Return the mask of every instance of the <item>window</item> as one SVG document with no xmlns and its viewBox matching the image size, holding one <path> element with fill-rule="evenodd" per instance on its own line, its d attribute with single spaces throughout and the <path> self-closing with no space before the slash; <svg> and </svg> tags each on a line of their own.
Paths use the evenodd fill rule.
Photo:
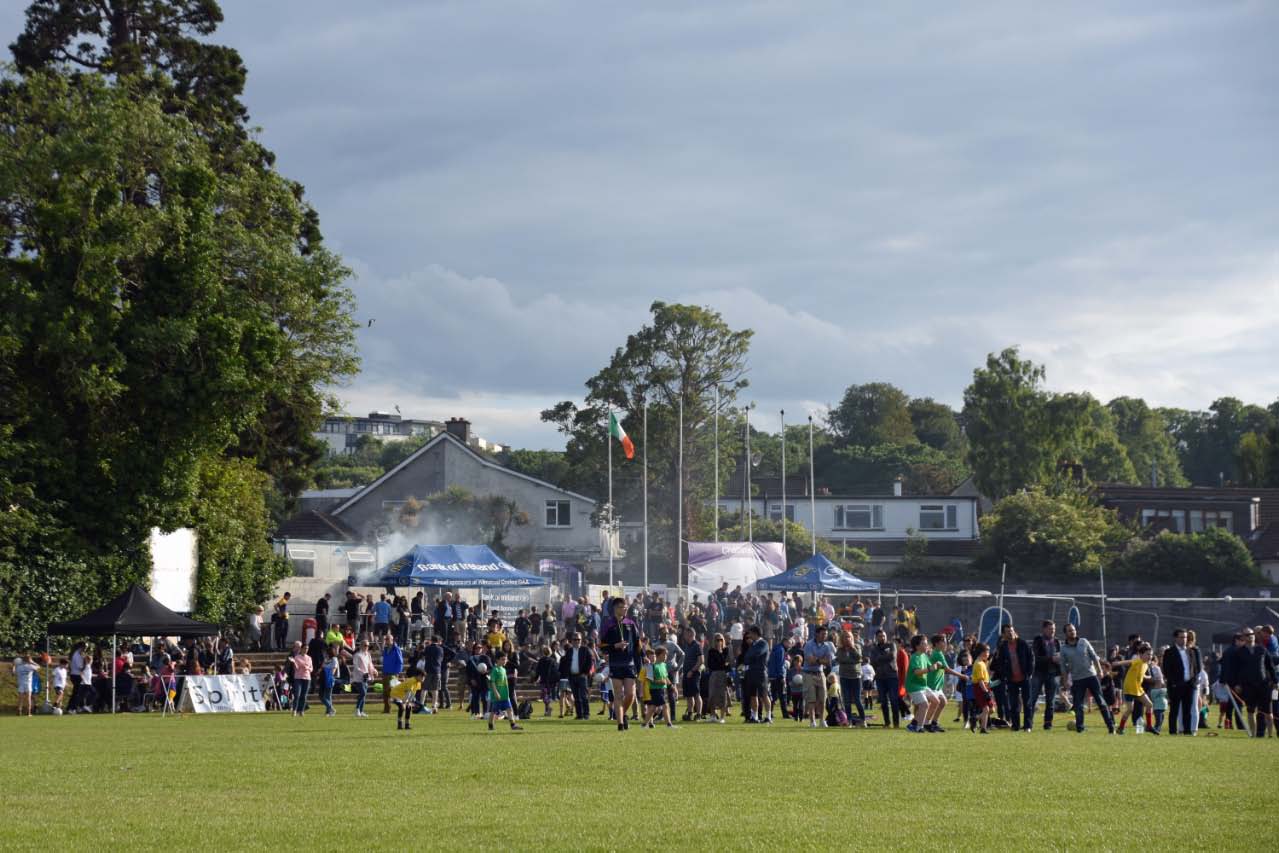
<svg viewBox="0 0 1279 853">
<path fill-rule="evenodd" d="M 1159 530 L 1168 530 L 1179 533 L 1186 533 L 1186 525 L 1185 512 L 1181 510 L 1151 508 L 1153 509 L 1143 509 L 1141 513 L 1141 522 L 1143 527 L 1152 527 Z"/>
<path fill-rule="evenodd" d="M 1233 532 L 1233 512 L 1217 510 L 1189 510 L 1189 528 L 1191 532 L 1196 533 L 1215 527 L 1228 531 Z"/>
<path fill-rule="evenodd" d="M 306 577 L 315 577 L 316 554 L 314 550 L 293 548 L 291 546 L 288 550 L 288 556 L 293 567 L 295 576 Z"/>
<path fill-rule="evenodd" d="M 957 505 L 920 505 L 920 511 L 919 530 L 953 530 L 958 529 L 957 518 Z"/>
<path fill-rule="evenodd" d="M 851 504 L 849 505 L 835 505 L 834 510 L 834 527 L 842 529 L 863 530 L 878 530 L 884 528 L 883 515 L 883 505 L 873 504 Z"/>
<path fill-rule="evenodd" d="M 771 504 L 769 507 L 769 519 L 775 522 L 780 521 L 782 516 L 782 504 Z M 793 522 L 795 519 L 795 506 L 789 503 L 785 505 L 785 516 L 787 520 Z"/>
<path fill-rule="evenodd" d="M 545 510 L 545 527 L 571 527 L 571 502 L 566 500 L 547 500 Z"/>
</svg>

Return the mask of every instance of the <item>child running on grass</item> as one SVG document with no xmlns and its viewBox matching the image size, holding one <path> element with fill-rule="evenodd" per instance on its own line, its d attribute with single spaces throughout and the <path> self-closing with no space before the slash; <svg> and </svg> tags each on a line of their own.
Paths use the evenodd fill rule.
<svg viewBox="0 0 1279 853">
<path fill-rule="evenodd" d="M 907 727 L 908 731 L 919 733 L 932 731 L 931 726 L 934 713 L 939 711 L 941 706 L 940 699 L 929 686 L 928 679 L 934 670 L 934 664 L 930 656 L 929 639 L 922 635 L 914 635 L 910 641 L 911 653 L 908 659 L 905 687 L 913 708 L 913 719 Z"/>
<path fill-rule="evenodd" d="M 645 710 L 647 727 L 651 729 L 656 719 L 663 718 L 668 728 L 676 727 L 670 718 L 667 697 L 671 687 L 667 663 L 668 651 L 665 646 L 659 646 L 655 652 L 651 650 L 646 654 L 654 659 L 645 668 L 649 670 L 648 679 L 649 700 Z"/>
<path fill-rule="evenodd" d="M 1130 716 L 1139 721 L 1138 715 L 1144 710 L 1151 710 L 1153 706 L 1151 701 L 1142 688 L 1142 683 L 1147 675 L 1152 654 L 1152 646 L 1148 643 L 1142 643 L 1138 648 L 1137 656 L 1128 660 L 1117 660 L 1109 663 L 1113 670 L 1128 667 L 1123 679 L 1123 696 L 1125 705 L 1117 730 L 1117 734 L 1124 735 L 1125 725 Z M 1158 731 L 1152 729 L 1150 733 L 1158 735 Z"/>
<path fill-rule="evenodd" d="M 417 704 L 416 698 L 423 685 L 423 677 L 421 671 L 414 670 L 410 675 L 390 688 L 389 695 L 392 701 L 397 707 L 397 730 L 411 730 L 411 716 Z"/>
<path fill-rule="evenodd" d="M 488 728 L 491 732 L 494 728 L 494 721 L 501 716 L 505 716 L 509 720 L 512 731 L 523 730 L 517 723 L 511 699 L 509 683 L 505 666 L 507 659 L 507 653 L 499 650 L 494 657 L 494 665 L 489 678 L 489 709 Z"/>
</svg>

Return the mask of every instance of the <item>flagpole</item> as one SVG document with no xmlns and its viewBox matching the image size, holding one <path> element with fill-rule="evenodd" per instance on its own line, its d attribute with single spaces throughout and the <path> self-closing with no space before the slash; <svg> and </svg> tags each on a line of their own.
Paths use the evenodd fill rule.
<svg viewBox="0 0 1279 853">
<path fill-rule="evenodd" d="M 810 445 L 810 482 L 809 486 L 810 496 L 810 513 L 811 545 L 812 555 L 816 555 L 816 527 L 814 466 L 813 419 L 811 413 L 808 417 Z"/>
<path fill-rule="evenodd" d="M 613 594 L 614 580 L 614 551 L 612 539 L 613 529 L 613 486 L 612 463 L 612 410 L 609 406 L 609 418 L 606 424 L 607 440 L 608 472 L 608 500 L 606 506 L 606 522 L 607 528 L 606 541 L 608 550 L 609 580 L 610 594 Z"/>
<path fill-rule="evenodd" d="M 746 411 L 746 542 L 755 542 L 755 495 L 751 495 L 751 408 L 747 404 Z"/>
<path fill-rule="evenodd" d="M 719 468 L 719 410 L 720 406 L 719 385 L 715 386 L 714 433 L 714 541 L 718 544 L 720 535 L 719 526 L 719 507 L 718 503 L 720 495 Z"/>
<path fill-rule="evenodd" d="M 643 447 L 642 468 L 643 531 L 644 549 L 643 559 L 644 587 L 647 592 L 649 584 L 649 552 L 647 485 L 647 401 L 646 396 L 643 405 L 643 417 L 642 434 Z"/>
<path fill-rule="evenodd" d="M 677 529 L 676 534 L 677 580 L 677 589 L 682 588 L 684 567 L 683 562 L 682 536 L 683 486 L 683 469 L 684 439 L 683 432 L 684 422 L 683 389 L 681 385 L 678 414 L 678 467 L 677 490 Z"/>
<path fill-rule="evenodd" d="M 786 502 L 786 451 L 785 414 L 784 409 L 780 411 L 781 425 L 781 519 L 783 554 L 786 554 L 787 535 Z"/>
</svg>

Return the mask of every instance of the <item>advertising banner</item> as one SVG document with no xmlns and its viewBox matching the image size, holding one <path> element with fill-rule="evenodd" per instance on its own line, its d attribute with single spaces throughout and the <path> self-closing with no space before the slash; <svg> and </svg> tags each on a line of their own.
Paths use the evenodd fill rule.
<svg viewBox="0 0 1279 853">
<path fill-rule="evenodd" d="M 740 585 L 744 592 L 753 592 L 758 580 L 779 574 L 786 569 L 784 552 L 780 542 L 688 542 L 689 595 L 698 594 L 703 601 L 723 584 L 727 582 L 730 591 Z"/>
<path fill-rule="evenodd" d="M 180 710 L 205 713 L 262 712 L 266 710 L 265 704 L 271 689 L 271 676 L 265 672 L 261 674 L 210 676 L 188 676 L 183 679 L 184 685 Z"/>
</svg>

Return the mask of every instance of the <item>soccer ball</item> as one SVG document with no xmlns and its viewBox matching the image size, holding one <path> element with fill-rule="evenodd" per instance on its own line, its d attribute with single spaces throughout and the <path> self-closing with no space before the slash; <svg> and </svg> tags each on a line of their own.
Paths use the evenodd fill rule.
<svg viewBox="0 0 1279 853">
<path fill-rule="evenodd" d="M 62 708 L 56 706 L 51 708 L 50 713 L 55 716 L 59 716 L 63 714 Z"/>
<path fill-rule="evenodd" d="M 795 674 L 791 679 L 792 686 L 797 687 L 803 687 L 803 676 L 800 674 Z"/>
<path fill-rule="evenodd" d="M 482 675 L 487 674 L 488 670 L 488 665 L 482 662 L 476 665 L 477 672 Z"/>
<path fill-rule="evenodd" d="M 607 673 L 601 672 L 596 672 L 595 679 L 596 684 L 604 684 L 608 679 Z"/>
</svg>

